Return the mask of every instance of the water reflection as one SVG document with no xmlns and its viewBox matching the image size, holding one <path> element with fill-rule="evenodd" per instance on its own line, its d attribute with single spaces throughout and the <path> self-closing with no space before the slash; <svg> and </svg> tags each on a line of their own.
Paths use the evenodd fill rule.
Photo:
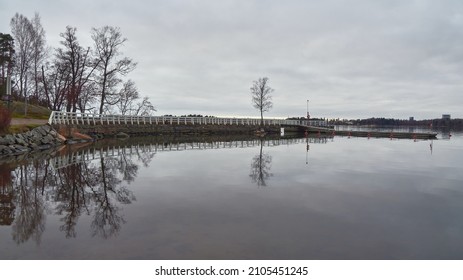
<svg viewBox="0 0 463 280">
<path fill-rule="evenodd" d="M 332 143 L 332 138 L 274 139 L 231 138 L 151 139 L 99 142 L 86 147 L 76 147 L 51 154 L 35 155 L 15 161 L 0 158 L 0 231 L 2 247 L 1 258 L 24 259 L 100 259 L 104 258 L 123 259 L 131 258 L 144 259 L 296 259 L 461 258 L 463 228 L 459 214 L 462 210 L 461 158 L 462 136 L 446 141 L 434 140 L 435 149 L 430 157 L 430 141 L 397 140 L 336 137 Z"/>
<path fill-rule="evenodd" d="M 12 185 L 12 172 L 15 168 L 11 168 L 8 164 L 0 164 L 0 226 L 5 225 L 11 225 L 14 220 L 15 214 L 14 209 L 15 211 L 15 206 L 13 201 L 13 197 L 14 191 Z"/>
<path fill-rule="evenodd" d="M 107 238 L 117 234 L 125 221 L 123 217 L 120 213 L 121 209 L 121 205 L 128 204 L 135 200 L 133 193 L 127 188 L 126 183 L 133 181 L 136 176 L 138 166 L 132 162 L 132 160 L 123 154 L 119 157 L 114 158 L 108 157 L 102 157 L 98 160 L 89 162 L 81 162 L 63 167 L 55 170 L 56 176 L 60 179 L 55 192 L 57 205 L 55 208 L 55 213 L 62 216 L 60 230 L 64 232 L 67 238 L 76 237 L 76 232 L 75 228 L 79 217 L 83 214 L 92 216 L 91 229 L 92 235 Z"/>
<path fill-rule="evenodd" d="M 40 180 L 43 175 L 44 171 L 38 163 L 34 163 L 26 166 L 21 166 L 13 172 L 15 193 L 14 203 L 17 209 L 17 216 L 14 221 L 13 226 L 13 240 L 18 244 L 23 243 L 30 239 L 32 239 L 39 243 L 43 232 L 45 229 L 46 212 L 47 206 L 41 193 L 43 190 L 44 182 Z"/>
<path fill-rule="evenodd" d="M 138 155 L 137 161 L 147 165 L 152 157 L 137 150 L 137 153 L 129 155 L 122 153 L 117 157 L 101 157 L 97 160 L 77 162 L 63 166 L 56 166 L 54 158 L 44 155 L 45 159 L 35 159 L 28 163 L 24 163 L 16 167 L 10 163 L 5 163 L 0 166 L 0 225 L 12 226 L 12 233 L 13 239 L 18 245 L 32 239 L 39 245 L 43 231 L 45 230 L 46 214 L 61 215 L 59 230 L 63 232 L 67 238 L 73 238 L 77 236 L 76 226 L 80 217 L 84 215 L 92 217 L 91 226 L 92 235 L 106 238 L 116 235 L 125 221 L 121 213 L 122 205 L 129 204 L 136 199 L 134 195 L 126 186 L 136 178 L 138 169 L 132 158 Z M 56 154 L 57 158 L 63 157 L 59 154 Z M 72 157 L 72 151 L 68 156 Z"/>
<path fill-rule="evenodd" d="M 267 186 L 267 181 L 274 175 L 271 173 L 272 163 L 272 156 L 268 152 L 264 152 L 264 146 L 279 145 L 281 140 L 277 141 L 270 141 L 263 139 L 258 140 L 253 142 L 260 147 L 259 153 L 252 158 L 250 172 L 250 177 L 253 183 L 257 184 L 258 187 L 263 187 Z M 292 143 L 292 144 L 304 142 L 306 147 L 306 164 L 308 164 L 309 156 L 310 144 L 327 144 L 329 139 L 333 139 L 333 137 L 322 137 L 318 136 L 314 137 L 306 137 L 305 138 L 295 139 L 289 139 L 289 141 L 281 141 L 284 143 Z"/>
<path fill-rule="evenodd" d="M 74 146 L 46 153 L 38 153 L 28 157 L 22 156 L 12 159 L 2 158 L 0 165 L 0 226 L 11 226 L 13 239 L 18 245 L 31 240 L 39 244 L 46 225 L 47 215 L 58 215 L 60 223 L 58 227 L 66 238 L 76 238 L 78 234 L 78 222 L 84 216 L 90 218 L 89 228 L 92 236 L 106 239 L 117 235 L 126 221 L 123 214 L 124 205 L 130 204 L 137 200 L 129 185 L 136 179 L 141 166 L 148 167 L 158 152 L 173 151 L 258 147 L 259 153 L 252 157 L 249 175 L 251 181 L 259 187 L 266 187 L 273 176 L 272 169 L 272 155 L 265 149 L 274 146 L 304 143 L 306 155 L 305 164 L 309 163 L 310 144 L 326 144 L 330 138 L 320 137 L 307 138 L 243 139 L 213 139 L 195 138 L 190 140 L 174 139 L 156 139 L 156 141 L 146 138 L 132 142 L 115 141 L 101 142 L 87 146 Z M 433 141 L 429 145 L 430 152 L 433 153 Z"/>
<path fill-rule="evenodd" d="M 260 139 L 260 150 L 259 154 L 253 157 L 251 164 L 251 171 L 250 176 L 253 182 L 257 184 L 260 188 L 261 187 L 267 186 L 267 179 L 274 175 L 270 172 L 271 168 L 272 157 L 268 153 L 264 153 L 263 150 L 264 143 L 264 139 Z"/>
<path fill-rule="evenodd" d="M 123 214 L 123 206 L 136 201 L 136 196 L 128 187 L 137 177 L 140 166 L 148 167 L 156 153 L 166 151 L 178 151 L 196 149 L 242 148 L 260 146 L 260 153 L 254 157 L 251 167 L 251 179 L 260 186 L 266 186 L 266 180 L 273 175 L 270 173 L 272 157 L 263 151 L 264 146 L 277 146 L 283 144 L 299 143 L 302 139 L 222 139 L 205 141 L 201 138 L 183 142 L 181 140 L 165 139 L 154 141 L 145 138 L 127 142 L 113 140 L 99 142 L 95 144 L 76 145 L 57 150 L 33 154 L 29 157 L 23 155 L 11 158 L 2 158 L 0 165 L 0 226 L 11 226 L 13 240 L 18 244 L 32 240 L 39 245 L 45 228 L 47 215 L 59 215 L 59 228 L 66 238 L 76 238 L 78 234 L 77 230 L 79 221 L 83 216 L 90 217 L 90 231 L 92 236 L 106 239 L 117 235 L 126 221 Z"/>
</svg>

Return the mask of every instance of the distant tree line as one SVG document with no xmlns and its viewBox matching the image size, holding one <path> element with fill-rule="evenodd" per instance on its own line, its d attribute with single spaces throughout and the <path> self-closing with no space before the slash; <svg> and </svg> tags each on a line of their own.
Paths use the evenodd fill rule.
<svg viewBox="0 0 463 280">
<path fill-rule="evenodd" d="M 383 118 L 352 119 L 340 119 L 310 118 L 310 120 L 319 121 L 320 120 L 327 121 L 331 125 L 354 125 L 377 126 L 411 126 L 434 127 L 442 127 L 459 128 L 463 128 L 463 119 L 441 119 L 433 119 L 415 120 L 405 119 Z M 287 120 L 307 120 L 307 117 L 288 117 Z"/>
<path fill-rule="evenodd" d="M 391 118 L 369 118 L 367 119 L 360 119 L 352 121 L 354 125 L 372 125 L 387 126 L 404 125 L 408 125 L 416 123 L 414 121 L 397 119 Z"/>
<path fill-rule="evenodd" d="M 47 47 L 46 42 L 45 31 L 41 24 L 41 19 L 38 12 L 30 19 L 20 14 L 16 13 L 10 22 L 11 34 L 0 33 L 0 96 L 5 93 L 6 76 L 10 76 L 12 81 L 12 97 L 16 100 L 20 100 L 44 106 L 57 111 L 144 115 L 152 113 L 155 109 L 147 97 L 141 98 L 134 81 L 127 79 L 127 75 L 134 70 L 137 64 L 131 58 L 124 56 L 122 49 L 127 39 L 123 37 L 120 28 L 111 26 L 104 26 L 100 28 L 92 28 L 91 35 L 93 46 L 82 46 L 78 39 L 76 27 L 66 26 L 64 31 L 60 35 L 61 39 L 59 47 L 55 48 Z"/>
<path fill-rule="evenodd" d="M 299 120 L 303 121 L 304 120 L 308 120 L 307 117 L 289 117 L 285 119 L 290 120 Z M 323 118 L 310 118 L 310 120 L 315 121 L 321 121 L 326 119 Z"/>
<path fill-rule="evenodd" d="M 415 126 L 444 127 L 448 127 L 463 128 L 463 119 L 431 119 L 417 120 L 386 118 L 367 118 L 369 119 L 364 119 L 348 120 L 344 119 L 342 120 L 338 119 L 328 121 L 332 124 L 339 125 L 347 124 L 360 125 L 390 126 Z"/>
<path fill-rule="evenodd" d="M 432 120 L 427 120 L 428 122 L 432 122 L 433 127 L 442 127 L 459 128 L 459 129 L 463 128 L 463 119 L 452 119 L 448 120 L 440 119 L 434 119 Z"/>
</svg>

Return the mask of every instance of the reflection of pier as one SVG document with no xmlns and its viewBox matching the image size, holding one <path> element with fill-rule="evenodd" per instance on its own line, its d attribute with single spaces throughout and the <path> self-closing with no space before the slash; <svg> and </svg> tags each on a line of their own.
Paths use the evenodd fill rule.
<svg viewBox="0 0 463 280">
<path fill-rule="evenodd" d="M 94 147 L 83 149 L 60 156 L 51 159 L 53 165 L 56 169 L 63 168 L 70 165 L 86 161 L 90 161 L 107 157 L 117 157 L 124 156 L 139 155 L 148 153 L 153 154 L 160 152 L 176 151 L 197 150 L 228 149 L 239 148 L 257 147 L 261 145 L 269 147 L 285 145 L 289 145 L 309 142 L 310 143 L 318 143 L 322 144 L 327 143 L 328 138 L 324 137 L 318 137 L 316 138 L 304 138 L 258 139 L 246 140 L 224 141 L 198 142 L 162 142 L 127 145 L 115 145 L 98 148 Z"/>
</svg>

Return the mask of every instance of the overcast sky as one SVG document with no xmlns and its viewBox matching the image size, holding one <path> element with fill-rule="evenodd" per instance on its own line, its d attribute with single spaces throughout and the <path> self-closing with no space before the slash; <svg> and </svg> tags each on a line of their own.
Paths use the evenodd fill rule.
<svg viewBox="0 0 463 280">
<path fill-rule="evenodd" d="M 312 117 L 347 118 L 386 117 L 403 118 L 413 116 L 417 119 L 438 118 L 446 112 L 454 118 L 463 118 L 463 1 L 459 0 L 384 0 L 380 1 L 364 0 L 326 0 L 322 1 L 298 0 L 133 0 L 129 1 L 111 0 L 81 0 L 77 1 L 59 0 L 0 0 L 0 32 L 10 33 L 9 21 L 17 11 L 31 19 L 36 11 L 40 14 L 49 45 L 54 48 L 59 46 L 59 34 L 69 25 L 77 28 L 79 41 L 85 46 L 91 46 L 90 28 L 107 25 L 118 26 L 128 40 L 123 49 L 124 54 L 138 62 L 138 68 L 129 75 L 136 83 L 141 94 L 148 96 L 158 110 L 157 114 L 197 114 L 223 116 L 259 116 L 258 112 L 251 106 L 250 89 L 252 82 L 260 77 L 269 77 L 270 86 L 275 89 L 273 96 L 274 108 L 266 115 L 271 117 L 304 116 L 309 98 L 309 110 Z"/>
</svg>

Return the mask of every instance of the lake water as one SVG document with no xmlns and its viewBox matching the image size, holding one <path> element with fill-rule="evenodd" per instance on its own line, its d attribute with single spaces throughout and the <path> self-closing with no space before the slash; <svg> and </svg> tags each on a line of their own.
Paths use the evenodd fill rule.
<svg viewBox="0 0 463 280">
<path fill-rule="evenodd" d="M 0 161 L 0 259 L 463 259 L 463 134 L 454 132 L 451 138 L 439 134 L 439 140 L 425 141 L 337 137 L 332 138 L 258 139 L 179 139 L 156 142 L 147 138 L 140 141 L 99 143 L 85 147 L 74 146 L 70 151 L 56 151 L 53 156 L 39 155 L 17 162 Z"/>
</svg>

